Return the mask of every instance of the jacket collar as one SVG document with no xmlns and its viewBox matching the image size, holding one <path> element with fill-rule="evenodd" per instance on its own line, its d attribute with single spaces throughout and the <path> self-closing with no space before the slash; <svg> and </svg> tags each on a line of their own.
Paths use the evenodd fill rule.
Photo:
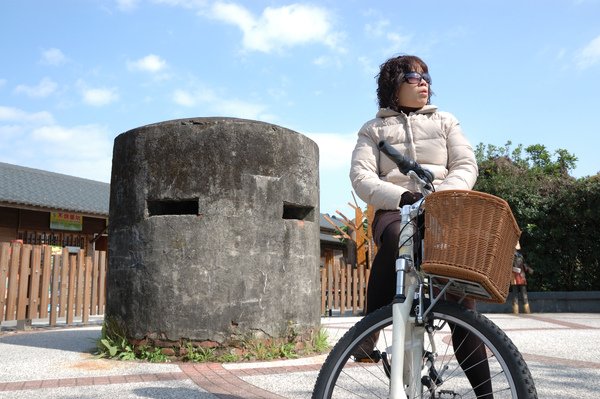
<svg viewBox="0 0 600 399">
<path fill-rule="evenodd" d="M 397 116 L 402 114 L 401 113 L 388 108 L 380 108 L 376 115 L 377 118 L 384 118 Z M 428 114 L 437 111 L 437 106 L 431 105 L 425 105 L 424 107 L 420 109 L 415 112 L 417 114 Z"/>
</svg>

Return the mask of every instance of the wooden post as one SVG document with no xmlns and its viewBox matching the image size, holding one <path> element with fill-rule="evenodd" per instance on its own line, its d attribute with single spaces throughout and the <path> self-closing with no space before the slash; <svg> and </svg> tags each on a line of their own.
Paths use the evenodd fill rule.
<svg viewBox="0 0 600 399">
<path fill-rule="evenodd" d="M 67 299 L 69 263 L 69 253 L 67 248 L 63 248 L 60 260 L 60 275 L 59 298 L 59 308 L 58 317 L 64 317 L 66 313 L 67 303 Z"/>
<path fill-rule="evenodd" d="M 364 309 L 365 302 L 365 290 L 366 292 L 365 285 L 365 266 L 364 264 L 360 264 L 359 266 L 358 264 L 359 284 L 359 309 L 363 310 L 364 312 L 365 308 Z"/>
<path fill-rule="evenodd" d="M 353 314 L 357 314 L 358 302 L 358 270 L 357 268 L 353 268 L 353 274 L 352 289 L 353 301 L 352 306 L 353 310 Z"/>
<path fill-rule="evenodd" d="M 8 274 L 7 296 L 6 307 L 6 313 L 5 320 L 15 320 L 15 309 L 17 300 L 18 286 L 18 274 L 20 257 L 22 245 L 18 243 L 13 243 L 11 246 L 10 264 Z"/>
<path fill-rule="evenodd" d="M 340 282 L 339 263 L 337 262 L 338 256 L 335 256 L 332 260 L 331 264 L 333 273 L 333 298 L 332 309 L 336 309 L 340 308 Z"/>
<path fill-rule="evenodd" d="M 355 226 L 356 247 L 357 255 L 356 253 L 357 264 L 362 264 L 366 263 L 367 259 L 367 244 L 366 237 L 363 225 L 363 220 L 364 218 L 363 213 L 359 206 L 355 207 L 355 218 L 354 222 Z"/>
<path fill-rule="evenodd" d="M 75 288 L 76 284 L 75 279 L 76 279 L 77 263 L 76 256 L 67 256 L 68 261 L 67 262 L 69 271 L 68 278 L 68 295 L 67 299 L 66 320 L 66 324 L 69 325 L 73 324 L 74 315 L 75 295 Z"/>
<path fill-rule="evenodd" d="M 333 297 L 332 293 L 333 287 L 333 255 L 331 252 L 327 252 L 326 255 L 327 280 L 327 306 L 330 316 L 333 307 L 332 304 Z"/>
<path fill-rule="evenodd" d="M 80 250 L 76 256 L 76 287 L 74 287 L 76 290 L 75 313 L 75 316 L 81 316 L 82 312 L 83 303 L 84 287 L 84 268 L 85 254 L 83 250 Z"/>
<path fill-rule="evenodd" d="M 91 293 L 92 260 L 90 256 L 85 257 L 85 261 L 84 266 L 85 270 L 83 287 L 84 285 L 83 302 L 83 308 L 82 323 L 87 325 L 91 311 L 90 307 L 91 301 Z"/>
<path fill-rule="evenodd" d="M 21 255 L 19 273 L 17 300 L 17 320 L 26 320 L 26 313 L 28 302 L 28 286 L 30 271 L 31 251 L 32 247 L 28 244 L 24 244 L 21 249 Z"/>
<path fill-rule="evenodd" d="M 98 307 L 98 303 L 99 295 L 98 291 L 99 277 L 99 251 L 94 251 L 93 257 L 92 268 L 92 274 L 91 297 L 91 315 L 99 315 Z"/>
<path fill-rule="evenodd" d="M 347 295 L 346 298 L 346 307 L 350 309 L 352 309 L 352 297 L 353 299 L 352 290 L 352 280 L 353 282 L 352 273 L 352 265 L 350 264 L 346 264 L 345 269 L 346 267 L 346 287 L 345 287 Z"/>
<path fill-rule="evenodd" d="M 340 282 L 340 315 L 343 316 L 345 312 L 346 304 L 346 271 L 344 259 L 340 257 L 339 260 Z"/>
<path fill-rule="evenodd" d="M 106 251 L 101 251 L 99 258 L 99 283 L 98 292 L 99 296 L 98 303 L 98 314 L 104 314 L 105 306 L 105 292 L 106 270 Z"/>
<path fill-rule="evenodd" d="M 7 281 L 9 269 L 10 247 L 9 243 L 4 242 L 0 244 L 0 323 L 5 319 L 5 314 L 9 314 L 4 312 L 6 301 L 6 295 Z"/>
<path fill-rule="evenodd" d="M 42 247 L 38 245 L 33 247 L 31 262 L 31 276 L 29 284 L 29 305 L 27 309 L 27 313 L 26 318 L 29 319 L 39 318 L 43 309 L 39 309 L 40 299 L 40 285 L 41 269 Z"/>
<path fill-rule="evenodd" d="M 48 318 L 48 308 L 50 288 L 51 276 L 52 270 L 51 266 L 52 262 L 52 257 L 51 248 L 45 244 L 43 247 L 43 260 L 41 272 L 40 297 L 40 318 Z"/>
<path fill-rule="evenodd" d="M 59 287 L 60 287 L 59 282 L 62 266 L 62 260 L 63 256 L 59 255 L 53 255 L 52 257 L 53 261 L 52 274 L 51 300 L 50 315 L 50 326 L 54 326 L 57 324 L 58 308 L 60 302 Z"/>
<path fill-rule="evenodd" d="M 325 315 L 326 311 L 326 295 L 327 273 L 325 265 L 325 263 L 321 270 L 320 269 L 321 281 L 321 315 Z"/>
</svg>

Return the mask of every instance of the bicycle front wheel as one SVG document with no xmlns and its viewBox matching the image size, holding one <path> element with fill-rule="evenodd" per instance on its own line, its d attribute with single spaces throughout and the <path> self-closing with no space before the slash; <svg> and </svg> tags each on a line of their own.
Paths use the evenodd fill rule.
<svg viewBox="0 0 600 399">
<path fill-rule="evenodd" d="M 438 302 L 429 314 L 425 323 L 426 332 L 423 353 L 423 368 L 415 373 L 409 372 L 405 375 L 422 375 L 423 390 L 416 398 L 428 399 L 451 398 L 537 399 L 537 395 L 532 378 L 527 366 L 517 348 L 501 329 L 483 315 L 454 303 Z M 365 317 L 349 330 L 335 346 L 322 367 L 313 390 L 312 399 L 351 398 L 387 398 L 389 394 L 389 371 L 393 364 L 391 357 L 392 329 L 392 306 L 388 305 Z M 367 344 L 374 337 L 377 341 L 373 347 Z"/>
</svg>

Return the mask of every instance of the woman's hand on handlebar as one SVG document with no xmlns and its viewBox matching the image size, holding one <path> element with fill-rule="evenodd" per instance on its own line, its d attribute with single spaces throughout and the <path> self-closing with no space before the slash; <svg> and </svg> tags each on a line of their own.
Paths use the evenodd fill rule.
<svg viewBox="0 0 600 399">
<path fill-rule="evenodd" d="M 402 194 L 399 204 L 400 207 L 403 207 L 405 205 L 412 205 L 423 197 L 422 193 L 414 192 L 407 191 Z"/>
</svg>

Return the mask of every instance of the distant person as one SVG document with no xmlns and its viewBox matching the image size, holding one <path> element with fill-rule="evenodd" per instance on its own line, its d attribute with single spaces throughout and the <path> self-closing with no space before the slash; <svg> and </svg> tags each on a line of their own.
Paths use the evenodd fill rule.
<svg viewBox="0 0 600 399">
<path fill-rule="evenodd" d="M 514 314 L 519 314 L 519 296 L 522 296 L 523 307 L 523 311 L 527 314 L 531 313 L 527 292 L 527 283 L 526 274 L 532 274 L 534 270 L 525 263 L 521 250 L 520 243 L 517 243 L 513 261 L 513 270 L 512 289 L 513 293 L 512 308 Z"/>
<path fill-rule="evenodd" d="M 358 139 L 352 155 L 350 178 L 354 189 L 361 199 L 376 210 L 372 224 L 373 238 L 378 248 L 371 270 L 367 293 L 367 314 L 392 302 L 395 292 L 396 282 L 395 261 L 397 256 L 401 217 L 399 210 L 402 206 L 412 204 L 423 197 L 414 183 L 397 169 L 396 164 L 379 151 L 378 142 L 385 140 L 401 153 L 415 160 L 434 174 L 434 185 L 437 191 L 453 189 L 471 190 L 479 174 L 473 149 L 463 133 L 459 122 L 451 113 L 439 111 L 437 107 L 430 104 L 432 81 L 427 64 L 417 56 L 403 55 L 389 59 L 381 65 L 377 80 L 377 93 L 379 109 L 375 118 L 365 123 L 358 133 Z M 479 398 L 491 398 L 490 374 L 485 352 L 478 339 L 469 336 L 464 329 L 456 327 L 452 335 L 457 358 L 475 366 L 465 370 Z M 373 351 L 379 336 L 375 334 L 362 343 L 354 355 L 355 361 L 374 361 L 378 354 Z M 465 298 L 463 305 L 474 309 L 475 301 Z"/>
</svg>

